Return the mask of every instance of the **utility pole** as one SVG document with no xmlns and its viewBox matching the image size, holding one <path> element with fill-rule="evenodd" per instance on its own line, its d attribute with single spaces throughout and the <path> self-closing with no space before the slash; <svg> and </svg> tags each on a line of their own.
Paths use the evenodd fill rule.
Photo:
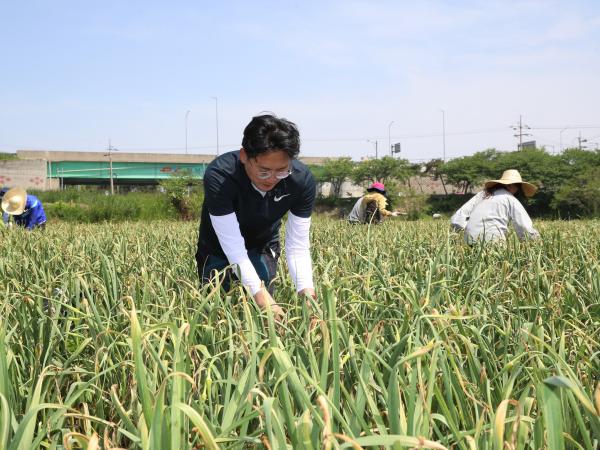
<svg viewBox="0 0 600 450">
<path fill-rule="evenodd" d="M 185 115 L 185 153 L 187 156 L 188 152 L 188 116 L 190 112 L 188 109 Z"/>
<path fill-rule="evenodd" d="M 522 122 L 522 117 L 520 114 L 519 119 L 519 121 L 518 126 L 511 126 L 512 130 L 518 131 L 514 136 L 519 138 L 519 141 L 518 150 L 522 150 L 522 140 L 523 136 L 530 136 L 531 134 L 523 132 L 523 130 L 528 130 L 531 128 L 527 125 L 523 125 Z"/>
<path fill-rule="evenodd" d="M 563 153 L 562 152 L 563 150 L 562 139 L 562 133 L 570 128 L 571 127 L 565 127 L 561 129 L 559 133 L 559 152 Z"/>
<path fill-rule="evenodd" d="M 378 140 L 372 141 L 374 140 L 367 139 L 367 142 L 373 143 L 375 146 L 375 159 L 378 159 Z"/>
<path fill-rule="evenodd" d="M 112 148 L 111 141 L 109 138 L 108 153 L 108 154 L 103 155 L 109 157 L 109 167 L 110 187 L 111 195 L 114 195 L 114 189 L 113 174 L 112 155 L 112 151 L 117 151 L 117 149 L 113 147 Z"/>
<path fill-rule="evenodd" d="M 393 156 L 393 150 L 391 144 L 391 127 L 394 122 L 395 121 L 391 121 L 388 126 L 388 146 L 390 150 L 390 156 L 394 157 Z"/>
<path fill-rule="evenodd" d="M 446 142 L 445 123 L 445 112 L 442 108 L 441 113 L 442 111 L 442 128 L 443 134 L 442 132 L 443 138 L 443 161 L 445 164 L 446 158 Z"/>
<path fill-rule="evenodd" d="M 219 134 L 218 115 L 218 98 L 216 97 L 210 97 L 215 100 L 215 108 L 216 128 L 216 141 L 217 153 L 216 151 L 217 157 L 219 154 Z"/>
<path fill-rule="evenodd" d="M 578 146 L 579 150 L 587 149 L 586 148 L 586 146 L 582 146 L 582 142 L 583 143 L 587 142 L 587 139 L 582 139 L 581 134 L 581 132 L 579 132 L 578 141 Z"/>
</svg>

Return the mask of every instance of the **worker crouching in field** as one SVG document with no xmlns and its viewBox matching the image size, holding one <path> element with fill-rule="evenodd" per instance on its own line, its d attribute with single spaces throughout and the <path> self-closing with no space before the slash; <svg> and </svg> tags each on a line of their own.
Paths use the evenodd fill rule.
<svg viewBox="0 0 600 450">
<path fill-rule="evenodd" d="M 269 307 L 277 315 L 282 315 L 282 310 L 272 297 L 280 249 L 279 235 L 282 217 L 287 213 L 286 234 L 286 254 L 289 271 L 299 293 L 314 296 L 311 255 L 309 249 L 309 232 L 316 191 L 315 181 L 309 169 L 296 159 L 300 149 L 299 133 L 294 123 L 271 115 L 262 115 L 253 118 L 245 128 L 241 150 L 222 154 L 209 164 L 204 177 L 204 189 L 205 195 L 202 210 L 198 246 L 196 257 L 199 277 L 202 283 L 208 283 L 215 271 L 221 271 L 231 264 L 237 267 L 242 284 L 248 287 L 261 309 Z M 223 287 L 228 291 L 232 275 L 231 270 L 223 280 Z"/>
<path fill-rule="evenodd" d="M 368 193 L 362 197 L 358 199 L 348 217 L 348 221 L 351 223 L 375 224 L 380 223 L 383 219 L 383 217 L 392 216 L 397 216 L 397 212 L 391 212 L 386 209 L 387 205 L 386 193 L 384 185 L 378 182 L 374 182 L 367 190 Z"/>
<path fill-rule="evenodd" d="M 532 221 L 523 206 L 515 196 L 521 190 L 526 197 L 532 197 L 538 189 L 535 185 L 522 181 L 520 173 L 516 170 L 505 170 L 500 180 L 490 180 L 485 183 L 485 189 L 477 194 L 460 208 L 451 218 L 451 227 L 457 231 L 464 230 L 464 238 L 467 243 L 472 244 L 480 240 L 486 241 L 501 240 L 505 239 L 508 232 L 508 227 L 511 222 L 520 239 L 539 237 L 539 233 L 533 226 Z"/>
<path fill-rule="evenodd" d="M 2 214 L 2 220 L 4 225 L 7 225 L 9 220 L 9 215 L 3 211 Z M 0 208 L 2 199 L 7 191 L 10 189 L 4 187 L 0 189 Z"/>
<path fill-rule="evenodd" d="M 27 194 L 25 190 L 18 187 L 7 190 L 2 197 L 1 205 L 3 212 L 3 223 L 8 224 L 11 215 L 16 225 L 21 226 L 29 230 L 36 228 L 45 228 L 46 220 L 46 216 L 41 201 L 34 195 Z"/>
</svg>

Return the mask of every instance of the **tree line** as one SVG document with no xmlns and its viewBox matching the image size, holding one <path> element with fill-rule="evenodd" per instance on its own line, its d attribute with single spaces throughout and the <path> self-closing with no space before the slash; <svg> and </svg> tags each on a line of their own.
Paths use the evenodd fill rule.
<svg viewBox="0 0 600 450">
<path fill-rule="evenodd" d="M 391 186 L 409 185 L 411 176 L 424 176 L 441 181 L 449 198 L 458 195 L 449 193 L 457 190 L 460 195 L 467 196 L 476 192 L 485 180 L 499 178 L 505 169 L 517 169 L 525 180 L 537 185 L 540 191 L 532 198 L 527 200 L 529 210 L 534 214 L 566 218 L 591 217 L 600 217 L 600 150 L 593 151 L 571 148 L 555 155 L 542 148 L 506 152 L 490 149 L 444 162 L 440 159 L 434 159 L 422 164 L 411 164 L 408 160 L 395 158 L 388 156 L 378 159 L 369 159 L 355 163 L 350 157 L 334 158 L 329 160 L 322 166 L 312 168 L 318 182 L 331 182 L 331 194 L 336 197 L 342 197 L 342 183 L 347 180 L 365 186 L 372 181 L 379 181 Z"/>
</svg>

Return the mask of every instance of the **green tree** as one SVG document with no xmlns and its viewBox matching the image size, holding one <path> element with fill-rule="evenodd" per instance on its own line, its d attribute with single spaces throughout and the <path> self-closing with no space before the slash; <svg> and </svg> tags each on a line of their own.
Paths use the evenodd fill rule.
<svg viewBox="0 0 600 450">
<path fill-rule="evenodd" d="M 490 178 L 496 178 L 498 172 L 496 163 L 500 154 L 496 149 L 489 149 L 472 155 L 454 159 L 442 165 L 440 174 L 443 174 L 446 178 L 447 182 L 455 185 L 461 187 L 465 194 L 476 185 Z"/>
<path fill-rule="evenodd" d="M 596 167 L 600 166 L 600 150 L 596 150 L 592 151 L 588 150 L 581 150 L 577 148 L 569 148 L 561 153 L 558 158 L 562 164 L 561 167 L 566 174 L 562 175 L 568 178 L 572 178 L 585 172 L 591 167 Z"/>
<path fill-rule="evenodd" d="M 185 169 L 174 172 L 169 178 L 159 181 L 159 185 L 164 189 L 171 203 L 178 213 L 181 220 L 191 220 L 196 218 L 195 211 L 197 204 L 194 200 L 192 193 L 197 193 L 198 189 L 202 182 L 201 180 L 193 176 L 190 170 Z"/>
<path fill-rule="evenodd" d="M 316 177 L 317 181 L 322 182 L 330 182 L 332 187 L 332 192 L 335 197 L 341 197 L 341 188 L 344 181 L 351 177 L 355 164 L 350 157 L 342 157 L 340 158 L 334 158 L 330 159 L 324 164 Z"/>
<path fill-rule="evenodd" d="M 441 158 L 436 158 L 438 159 L 433 159 L 426 163 L 423 174 L 429 176 L 434 180 L 440 180 L 442 184 L 444 191 L 445 195 L 448 194 L 443 174 L 443 170 L 444 162 Z"/>
<path fill-rule="evenodd" d="M 559 157 L 551 155 L 543 149 L 524 149 L 519 151 L 509 152 L 500 154 L 496 162 L 496 167 L 498 171 L 497 176 L 500 176 L 503 171 L 509 169 L 518 169 L 523 179 L 536 185 L 543 191 L 556 192 L 564 180 L 564 168 Z"/>
<path fill-rule="evenodd" d="M 555 196 L 553 202 L 553 206 L 567 216 L 576 217 L 588 216 L 600 217 L 600 165 L 589 168 L 572 179 L 562 186 Z"/>
<path fill-rule="evenodd" d="M 363 161 L 356 166 L 352 176 L 353 180 L 358 184 L 362 184 L 370 182 L 381 182 L 385 184 L 388 181 L 394 180 L 404 182 L 414 175 L 414 170 L 408 160 L 395 158 L 388 156 L 378 159 L 369 159 Z"/>
</svg>

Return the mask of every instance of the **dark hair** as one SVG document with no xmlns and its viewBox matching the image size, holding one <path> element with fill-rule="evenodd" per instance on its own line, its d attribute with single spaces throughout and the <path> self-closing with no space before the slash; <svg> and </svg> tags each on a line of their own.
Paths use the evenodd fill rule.
<svg viewBox="0 0 600 450">
<path fill-rule="evenodd" d="M 367 188 L 367 192 L 371 193 L 376 192 L 374 193 L 379 193 L 385 196 L 387 195 L 385 190 L 382 191 L 376 188 Z"/>
<path fill-rule="evenodd" d="M 506 185 L 498 183 L 495 185 L 484 189 L 485 193 L 483 198 L 488 198 L 492 196 L 495 191 L 499 189 L 506 189 L 506 188 L 511 185 Z M 512 183 L 518 186 L 517 192 L 513 195 L 517 196 L 522 192 L 522 188 L 520 183 Z"/>
<path fill-rule="evenodd" d="M 255 116 L 245 128 L 242 142 L 242 146 L 249 157 L 254 158 L 260 154 L 278 150 L 286 152 L 292 160 L 298 156 L 300 149 L 300 139 L 298 130 L 295 124 L 283 118 L 279 118 L 274 115 L 266 114 L 265 115 Z"/>
</svg>

